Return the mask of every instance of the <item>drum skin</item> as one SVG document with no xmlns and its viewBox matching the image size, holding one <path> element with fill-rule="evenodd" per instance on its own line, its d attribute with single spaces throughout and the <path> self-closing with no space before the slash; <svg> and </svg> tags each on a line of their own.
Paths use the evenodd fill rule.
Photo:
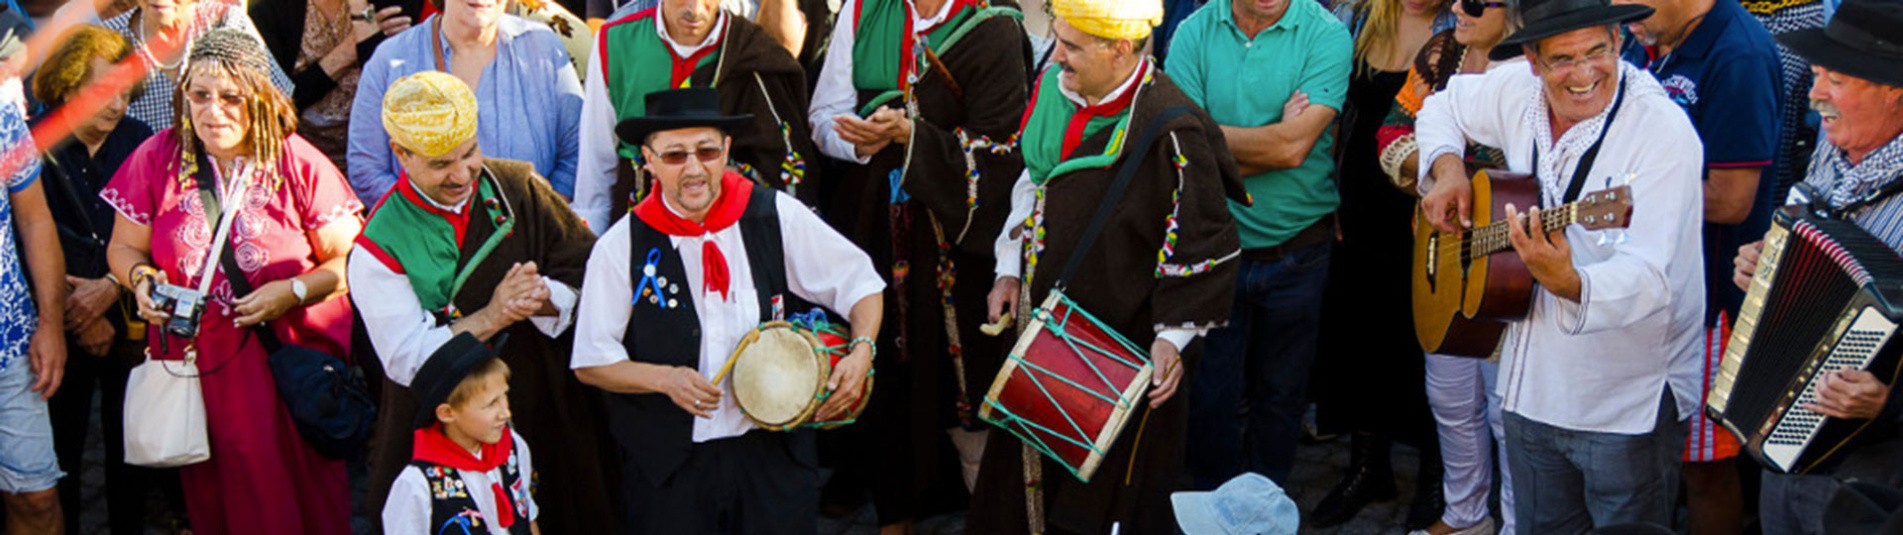
<svg viewBox="0 0 1903 535">
<path fill-rule="evenodd" d="M 737 351 L 732 380 L 735 402 L 749 418 L 762 427 L 773 430 L 783 430 L 807 421 L 820 404 L 817 394 L 823 391 L 831 368 L 830 359 L 816 358 L 817 341 L 810 334 L 785 326 L 761 328 L 752 333 Z"/>
</svg>

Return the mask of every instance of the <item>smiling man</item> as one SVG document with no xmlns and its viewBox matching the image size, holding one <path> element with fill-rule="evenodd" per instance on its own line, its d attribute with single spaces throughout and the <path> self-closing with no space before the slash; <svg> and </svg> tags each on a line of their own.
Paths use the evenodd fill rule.
<svg viewBox="0 0 1903 535">
<path fill-rule="evenodd" d="M 1894 249 L 1903 250 L 1903 198 L 1896 195 L 1903 177 L 1903 64 L 1895 60 L 1903 53 L 1903 3 L 1892 0 L 1855 0 L 1844 3 L 1826 28 L 1798 31 L 1778 36 L 1778 41 L 1812 63 L 1815 80 L 1808 94 L 1812 108 L 1822 114 L 1824 137 L 1811 159 L 1808 175 L 1789 200 L 1808 203 L 1815 212 L 1856 223 Z M 1897 461 L 1903 446 L 1903 397 L 1871 372 L 1844 370 L 1821 376 L 1818 402 L 1809 408 L 1832 418 L 1872 421 L 1862 442 L 1846 452 L 1841 463 L 1802 476 L 1765 471 L 1759 510 L 1764 533 L 1823 533 L 1826 505 L 1845 480 L 1854 479 L 1891 486 L 1903 486 L 1903 473 Z M 1746 287 L 1756 269 L 1762 241 L 1741 249 L 1733 282 Z"/>
<path fill-rule="evenodd" d="M 1605 0 L 1534 0 L 1521 5 L 1527 25 L 1491 51 L 1496 61 L 1526 53 L 1528 66 L 1496 69 L 1483 75 L 1458 77 L 1424 102 L 1416 125 L 1422 163 L 1423 208 L 1430 223 L 1446 232 L 1469 225 L 1473 191 L 1461 160 L 1468 141 L 1503 149 L 1509 170 L 1535 175 L 1544 208 L 1575 200 L 1579 193 L 1631 181 L 1633 208 L 1627 237 L 1572 227 L 1550 233 L 1527 230 L 1531 207 L 1508 207 L 1512 243 L 1539 286 L 1529 315 L 1508 325 L 1500 369 L 1505 430 L 1518 529 L 1528 533 L 1582 533 L 1596 526 L 1635 522 L 1670 525 L 1686 421 L 1700 406 L 1698 376 L 1705 294 L 1700 239 L 1703 150 L 1692 124 L 1654 78 L 1617 57 L 1621 44 L 1618 24 L 1647 17 L 1651 7 L 1607 4 Z"/>
<path fill-rule="evenodd" d="M 527 162 L 486 158 L 477 143 L 477 98 L 460 79 L 435 70 L 399 78 L 384 95 L 381 121 L 402 170 L 394 187 L 376 206 L 350 258 L 347 275 L 354 299 L 385 376 L 370 487 L 372 510 L 380 510 L 391 483 L 410 460 L 416 398 L 407 387 L 431 354 L 464 332 L 487 343 L 506 333 L 510 340 L 499 354 L 514 372 L 509 379 L 516 431 L 544 452 L 536 466 L 537 502 L 556 503 L 538 523 L 553 534 L 598 529 L 615 518 L 609 495 L 617 461 L 606 438 L 600 397 L 568 373 L 570 343 L 562 335 L 571 326 L 584 264 L 595 237 Z"/>
</svg>

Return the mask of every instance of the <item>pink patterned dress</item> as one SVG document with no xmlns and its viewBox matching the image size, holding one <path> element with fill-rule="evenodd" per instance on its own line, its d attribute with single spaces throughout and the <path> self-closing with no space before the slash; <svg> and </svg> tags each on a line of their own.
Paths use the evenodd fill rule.
<svg viewBox="0 0 1903 535">
<path fill-rule="evenodd" d="M 222 271 L 216 271 L 196 344 L 212 454 L 210 461 L 183 467 L 181 476 L 194 529 L 203 534 L 298 533 L 347 534 L 349 505 L 344 463 L 318 454 L 298 435 L 287 409 L 280 400 L 267 364 L 268 354 L 254 335 L 234 327 L 233 292 Z M 246 190 L 241 203 L 220 199 L 225 210 L 238 209 L 230 234 L 237 263 L 253 287 L 305 273 L 318 263 L 307 232 L 358 214 L 362 206 L 341 174 L 325 156 L 300 137 L 292 135 L 273 175 Z M 177 131 L 169 128 L 153 136 L 132 154 L 100 195 L 122 216 L 151 230 L 151 260 L 173 284 L 196 288 L 213 237 L 193 177 L 181 175 Z M 269 324 L 280 340 L 346 356 L 352 327 L 349 300 L 340 298 L 292 309 Z M 155 324 L 148 338 L 154 358 L 182 359 L 189 340 L 162 334 Z"/>
</svg>

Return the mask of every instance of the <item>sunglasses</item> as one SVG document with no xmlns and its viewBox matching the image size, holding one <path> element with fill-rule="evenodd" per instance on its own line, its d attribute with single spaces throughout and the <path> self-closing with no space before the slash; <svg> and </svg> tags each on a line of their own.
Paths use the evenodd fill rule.
<svg viewBox="0 0 1903 535">
<path fill-rule="evenodd" d="M 657 158 L 660 162 L 670 165 L 681 165 L 686 163 L 690 155 L 695 157 L 704 162 L 714 162 L 720 160 L 724 152 L 724 148 L 716 147 L 703 147 L 691 151 L 685 150 L 677 150 L 662 152 L 657 152 Z"/>
<path fill-rule="evenodd" d="M 1462 12 L 1471 17 L 1479 17 L 1483 16 L 1487 8 L 1497 8 L 1506 7 L 1508 3 L 1497 1 L 1458 0 L 1458 4 Z"/>
</svg>

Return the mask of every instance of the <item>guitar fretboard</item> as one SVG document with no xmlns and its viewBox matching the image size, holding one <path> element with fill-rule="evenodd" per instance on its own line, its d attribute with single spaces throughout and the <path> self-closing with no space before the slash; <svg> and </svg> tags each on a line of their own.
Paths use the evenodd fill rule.
<svg viewBox="0 0 1903 535">
<path fill-rule="evenodd" d="M 1503 219 L 1468 231 L 1463 236 L 1467 258 L 1474 258 L 1488 255 L 1511 248 L 1508 221 Z M 1543 232 L 1551 232 L 1563 229 L 1578 222 L 1579 204 L 1575 202 L 1540 211 L 1540 226 Z"/>
</svg>

